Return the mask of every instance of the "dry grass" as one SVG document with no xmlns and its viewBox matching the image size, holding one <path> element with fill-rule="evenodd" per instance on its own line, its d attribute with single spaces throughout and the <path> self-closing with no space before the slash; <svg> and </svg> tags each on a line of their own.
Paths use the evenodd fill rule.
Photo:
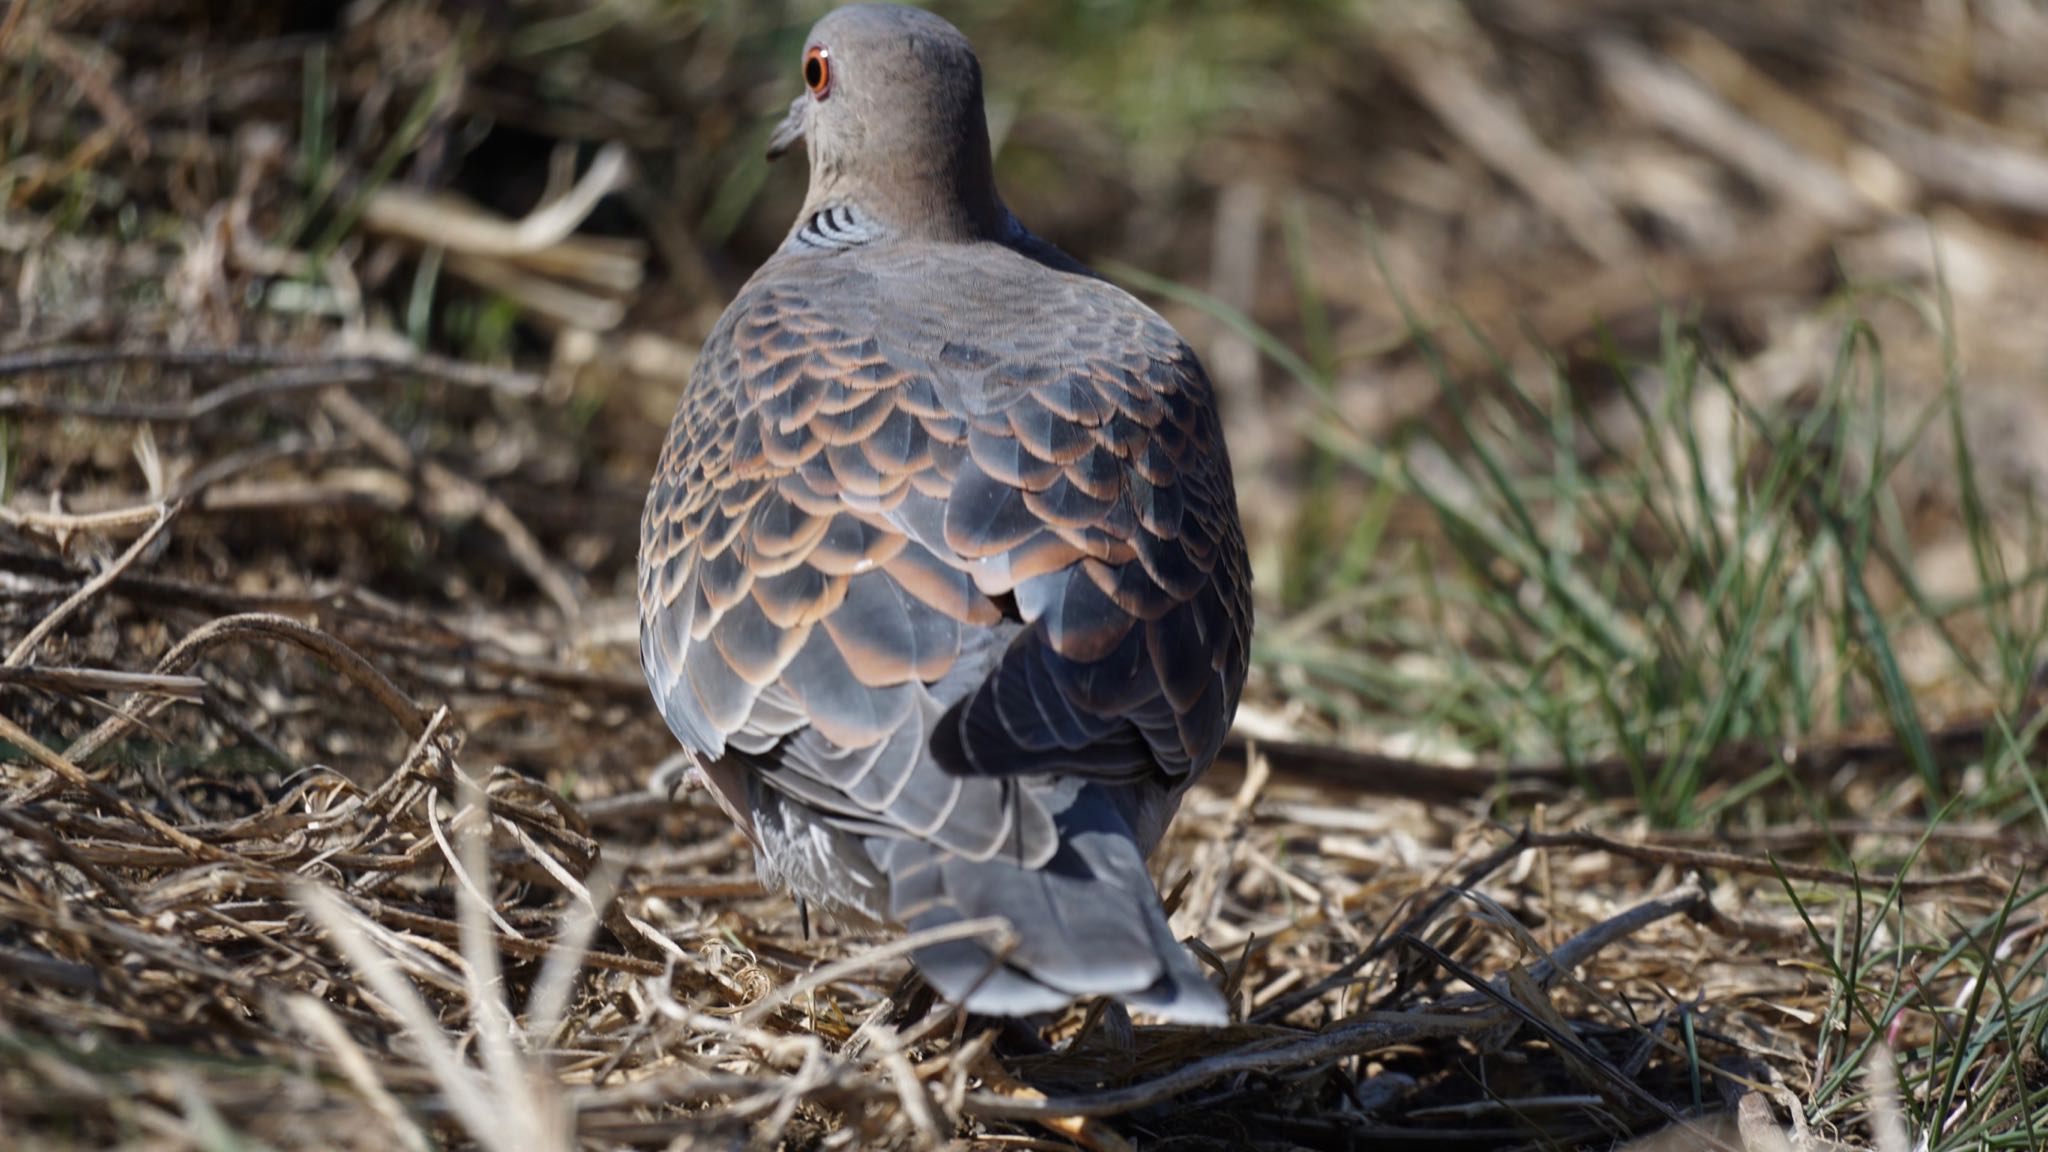
<svg viewBox="0 0 2048 1152">
<path fill-rule="evenodd" d="M 1528 1137 L 1597 1142 L 1762 1093 L 1802 1096 L 1815 1076 L 1804 1031 L 1826 1016 L 1827 978 L 1780 964 L 1808 943 L 1764 856 L 1506 830 L 1401 802 L 1366 811 L 1331 807 L 1332 793 L 1245 774 L 1236 794 L 1198 793 L 1167 852 L 1165 875 L 1185 876 L 1179 920 L 1213 959 L 1245 1022 L 1218 1033 L 1157 1026 L 1119 1037 L 1094 1014 L 1059 1026 L 1060 1051 L 996 1061 L 982 1027 L 897 1001 L 902 952 L 828 932 L 806 941 L 787 901 L 762 895 L 737 867 L 742 851 L 713 805 L 595 785 L 560 792 L 512 769 L 465 770 L 465 736 L 444 705 L 428 710 L 376 672 L 386 662 L 424 683 L 518 663 L 481 635 L 442 655 L 399 658 L 375 639 L 393 620 L 339 594 L 304 612 L 325 629 L 270 612 L 236 612 L 193 630 L 97 727 L 58 752 L 6 721 L 0 735 L 20 751 L 5 810 L 3 1103 L 10 1121 L 55 1146 L 156 1141 L 369 1147 L 472 1141 L 489 1148 L 667 1146 L 680 1138 L 917 1147 L 959 1130 L 995 1136 L 1029 1119 L 1115 1115 L 1130 1133 L 1201 1146 L 1225 1126 L 1304 1144 L 1435 1131 L 1473 1146 Z M 646 720 L 613 702 L 638 685 L 545 666 L 448 693 L 464 711 L 554 737 L 548 718 L 613 712 L 606 748 L 652 743 Z M 1983 867 L 1904 883 L 1900 914 L 1988 919 L 2029 849 L 1996 831 L 1947 830 Z M 132 617 L 116 627 L 172 629 L 177 587 L 120 575 L 82 611 Z M 1954 971 L 1918 989 L 1929 1008 L 1899 1015 L 1889 1042 L 1918 1044 L 1966 981 Z M 349 731 L 368 773 L 327 766 L 288 735 L 297 720 L 315 742 Z M 1817 902 L 1858 885 L 1847 876 L 1790 885 Z M 1113 1132 L 1068 1120 L 1084 1144 L 1117 1147 Z M 237 740 L 253 729 L 284 730 L 273 752 Z M 1850 931 L 1846 910 L 1816 913 L 1821 932 Z M 1711 897 L 1690 865 L 1721 876 Z"/>
<path fill-rule="evenodd" d="M 2043 490 L 2039 216 L 2048 210 L 2048 25 L 2012 6 L 1812 6 L 1800 20 L 1715 4 L 1433 5 L 1367 25 L 1310 4 L 1299 36 L 1227 3 L 1182 23 L 1097 4 L 1087 15 L 1170 63 L 1176 44 L 1232 63 L 1156 77 L 1182 114 L 1085 121 L 1062 98 L 1131 90 L 1054 19 L 995 3 L 969 28 L 1071 70 L 997 91 L 1014 202 L 1065 241 L 1207 289 L 1168 298 L 1224 387 L 1261 576 L 1260 670 L 1231 757 L 1189 801 L 1156 870 L 1238 1014 L 1227 1030 L 1122 1025 L 1090 1006 L 1049 1025 L 1050 1051 L 1027 1052 L 906 985 L 903 944 L 800 923 L 707 797 L 666 792 L 673 752 L 636 669 L 630 573 L 640 489 L 698 336 L 787 214 L 792 175 L 749 168 L 797 17 L 682 7 L 548 8 L 506 28 L 433 0 L 361 5 L 353 19 L 199 3 L 65 0 L 0 8 L 0 1129 L 14 1147 L 1124 1147 L 2024 1147 L 2048 1136 L 2048 807 L 2036 758 L 2043 541 L 2026 496 Z M 1810 642 L 1782 678 L 1756 634 Z"/>
</svg>

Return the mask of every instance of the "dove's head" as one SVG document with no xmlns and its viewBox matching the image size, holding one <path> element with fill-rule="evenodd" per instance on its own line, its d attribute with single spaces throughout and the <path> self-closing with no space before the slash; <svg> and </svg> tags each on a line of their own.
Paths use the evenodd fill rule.
<svg viewBox="0 0 2048 1152">
<path fill-rule="evenodd" d="M 799 62 L 799 78 L 804 87 L 770 140 L 769 157 L 775 159 L 802 138 L 810 161 L 810 188 L 805 215 L 829 204 L 849 204 L 903 234 L 949 238 L 993 234 L 1008 220 L 994 187 L 979 64 L 967 38 L 942 18 L 919 9 L 887 4 L 857 4 L 835 10 L 814 24 Z"/>
</svg>

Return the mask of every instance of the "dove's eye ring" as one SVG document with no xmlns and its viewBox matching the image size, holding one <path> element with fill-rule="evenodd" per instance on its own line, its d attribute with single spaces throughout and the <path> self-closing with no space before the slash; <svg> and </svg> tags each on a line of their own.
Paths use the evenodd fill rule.
<svg viewBox="0 0 2048 1152">
<path fill-rule="evenodd" d="M 806 52 L 803 67 L 803 76 L 808 89 L 814 99 L 822 100 L 827 97 L 832 81 L 829 50 L 822 46 L 813 46 Z"/>
</svg>

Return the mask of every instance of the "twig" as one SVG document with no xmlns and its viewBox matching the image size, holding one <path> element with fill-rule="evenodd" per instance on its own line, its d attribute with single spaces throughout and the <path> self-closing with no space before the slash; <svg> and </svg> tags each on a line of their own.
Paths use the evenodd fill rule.
<svg viewBox="0 0 2048 1152">
<path fill-rule="evenodd" d="M 373 919 L 395 930 L 418 934 L 424 937 L 455 939 L 459 934 L 457 927 L 447 920 L 407 910 L 396 905 L 359 897 L 360 901 L 368 905 Z M 583 966 L 645 977 L 664 976 L 665 970 L 662 964 L 634 956 L 602 951 L 589 951 L 582 956 Z M 507 954 L 528 961 L 543 961 L 553 953 L 557 941 L 496 936 L 495 945 Z"/>
<path fill-rule="evenodd" d="M 874 1044 L 881 1056 L 881 1064 L 898 1095 L 901 1107 L 926 1145 L 935 1148 L 944 1144 L 946 1136 L 933 1110 L 931 1097 L 905 1053 L 899 1039 L 892 1030 L 884 1028 L 874 1033 Z M 1129 1152 L 1127 1146 L 1119 1152 Z"/>
<path fill-rule="evenodd" d="M 1252 1016 L 1254 1022 L 1278 1021 L 1326 993 L 1351 982 L 1359 971 L 1389 950 L 1398 935 L 1417 931 L 1433 920 L 1455 900 L 1527 849 L 1526 833 L 1499 846 L 1464 870 L 1455 884 L 1442 888 L 1398 925 L 1385 929 L 1374 943 L 1324 978 L 1270 1003 Z"/>
<path fill-rule="evenodd" d="M 489 1103 L 492 1094 L 479 1083 L 482 1074 L 461 1058 L 418 993 L 403 977 L 396 958 L 382 947 L 375 946 L 373 924 L 331 890 L 300 880 L 297 897 L 329 939 L 376 994 L 378 1007 L 404 1028 L 444 1090 L 443 1095 L 472 1134 L 491 1133 L 497 1129 Z"/>
<path fill-rule="evenodd" d="M 1039 1124 L 1094 1152 L 1130 1152 L 1131 1146 L 1118 1134 L 1095 1118 L 1082 1115 L 1048 1115 L 1035 1118 Z M 990 1054 L 984 1056 L 975 1067 L 991 1090 L 983 1094 L 1024 1101 L 1044 1101 L 1048 1097 L 1041 1091 L 1018 1081 Z"/>
<path fill-rule="evenodd" d="M 1646 831 L 1647 843 L 1682 845 L 1710 844 L 1729 841 L 1795 847 L 1866 838 L 1920 840 L 1972 844 L 2011 851 L 2041 851 L 2048 846 L 2041 836 L 2005 831 L 1991 823 L 1930 825 L 1906 820 L 1883 821 L 1845 820 L 1816 823 L 1706 829 L 1654 829 Z"/>
<path fill-rule="evenodd" d="M 449 272 L 516 302 L 527 319 L 545 321 L 559 327 L 601 332 L 615 328 L 627 317 L 627 303 L 615 297 L 589 292 L 525 270 L 505 260 L 460 254 L 449 256 L 446 266 Z"/>
<path fill-rule="evenodd" d="M 1014 930 L 1008 920 L 997 917 L 984 917 L 951 923 L 909 934 L 822 967 L 779 989 L 748 1007 L 740 1017 L 741 1023 L 756 1024 L 782 1006 L 811 989 L 825 986 L 855 973 L 872 970 L 883 963 L 909 954 L 916 949 L 956 940 L 984 938 L 992 941 L 991 951 L 997 965 L 1015 944 Z"/>
<path fill-rule="evenodd" d="M 68 992 L 92 993 L 101 990 L 99 974 L 94 967 L 64 961 L 40 952 L 0 943 L 0 971 L 10 978 L 32 982 L 40 987 L 61 989 Z"/>
<path fill-rule="evenodd" d="M 294 1024 L 311 1039 L 324 1044 L 329 1049 L 340 1072 L 396 1134 L 402 1145 L 411 1152 L 429 1152 L 433 1144 L 375 1074 L 371 1060 L 326 1004 L 310 996 L 295 993 L 283 999 L 283 1007 Z"/>
<path fill-rule="evenodd" d="M 514 223 L 466 201 L 446 195 L 429 195 L 392 185 L 379 188 L 366 205 L 362 222 L 368 227 L 423 244 L 480 256 L 509 257 L 533 254 L 567 241 L 603 197 L 623 186 L 627 176 L 628 150 L 615 141 L 600 148 L 585 173 L 567 193 Z M 638 284 L 620 285 L 628 290 Z"/>
<path fill-rule="evenodd" d="M 46 512 L 0 505 L 0 524 L 58 535 L 86 532 L 110 534 L 125 530 L 148 527 L 159 519 L 162 506 L 160 502 L 152 501 L 91 513 Z"/>
<path fill-rule="evenodd" d="M 1226 743 L 1226 752 L 1239 759 L 1252 742 L 1279 775 L 1359 793 L 1397 796 L 1426 802 L 1457 803 L 1484 798 L 1499 788 L 1563 790 L 1589 786 L 1603 793 L 1631 793 L 1635 776 L 1629 762 L 1616 756 L 1582 763 L 1542 762 L 1473 766 L 1451 765 L 1324 744 L 1247 737 L 1233 730 Z M 1896 738 L 1889 735 L 1824 739 L 1786 749 L 1785 745 L 1733 740 L 1710 751 L 1706 768 L 1710 776 L 1774 763 L 1805 781 L 1822 781 L 1851 762 L 1892 761 L 1905 756 Z M 1955 721 L 1927 734 L 1938 762 L 1950 764 L 1977 759 L 1999 728 L 1999 720 L 1984 716 Z M 2039 701 L 2034 700 L 2026 714 L 2007 722 L 2014 733 L 2028 729 Z M 1653 775 L 1665 758 L 1651 756 L 1642 762 L 1642 771 Z"/>
<path fill-rule="evenodd" d="M 201 701 L 207 682 L 196 676 L 128 672 L 116 670 L 76 667 L 30 666 L 26 667 L 0 667 L 0 685 L 13 685 L 50 691 L 83 692 L 129 692 L 167 697 L 192 704 Z"/>
<path fill-rule="evenodd" d="M 1791 879 L 1851 887 L 1868 886 L 1887 888 L 1896 885 L 1903 891 L 1943 891 L 1979 887 L 2003 890 L 2009 883 L 1980 868 L 1954 875 L 1911 879 L 1884 872 L 1856 873 L 1767 857 L 1750 857 L 1731 852 L 1621 841 L 1585 829 L 1564 832 L 1527 834 L 1531 847 L 1562 847 L 1602 851 L 1651 863 L 1694 869 L 1711 869 L 1763 876 L 1782 875 Z"/>
<path fill-rule="evenodd" d="M 162 675 L 182 672 L 213 647 L 229 641 L 251 637 L 286 641 L 324 658 L 350 680 L 366 690 L 399 722 L 409 736 L 418 736 L 427 726 L 431 716 L 373 665 L 345 643 L 310 625 L 282 616 L 254 613 L 217 619 L 190 634 L 159 661 L 155 673 Z M 74 742 L 67 751 L 74 760 L 87 761 L 140 720 L 159 711 L 165 702 L 160 697 L 145 703 L 133 698 L 124 703 L 120 712 Z"/>
<path fill-rule="evenodd" d="M 456 662 L 466 685 L 475 682 L 474 672 L 518 679 L 576 694 L 636 704 L 645 698 L 645 681 L 635 673 L 572 668 L 548 661 L 511 655 L 488 629 L 469 627 L 458 630 L 450 621 L 388 601 L 348 584 L 319 584 L 296 593 L 255 594 L 207 584 L 132 573 L 122 575 L 113 586 L 125 595 L 158 603 L 235 614 L 301 614 L 329 619 L 340 616 L 382 627 L 352 641 L 360 648 L 428 662 Z M 72 576 L 72 569 L 48 555 L 0 546 L 0 563 L 19 571 L 59 578 Z"/>
<path fill-rule="evenodd" d="M 21 667 L 32 656 L 37 646 L 71 614 L 96 596 L 115 580 L 147 550 L 167 528 L 182 507 L 182 502 L 173 500 L 160 505 L 156 521 L 108 566 L 89 580 L 35 625 L 30 631 L 9 653 L 4 663 L 9 668 Z"/>
<path fill-rule="evenodd" d="M 79 870 L 124 911 L 139 918 L 143 914 L 126 886 L 101 869 L 94 861 L 55 829 L 36 807 L 11 802 L 0 806 L 0 824 L 25 840 L 39 842 L 60 861 Z M 181 857 L 177 864 L 182 865 L 187 858 Z"/>
<path fill-rule="evenodd" d="M 33 760 L 47 768 L 72 787 L 88 794 L 111 810 L 147 827 L 194 858 L 209 861 L 224 858 L 221 851 L 192 837 L 148 810 L 139 807 L 90 776 L 70 758 L 54 752 L 0 713 L 0 737 L 24 751 Z"/>
<path fill-rule="evenodd" d="M 1690 878 L 1671 891 L 1644 901 L 1608 919 L 1590 926 L 1566 940 L 1530 969 L 1531 976 L 1546 989 L 1560 976 L 1586 963 L 1596 954 L 1612 944 L 1664 919 L 1677 915 L 1697 915 L 1708 902 L 1708 897 L 1696 878 Z"/>
<path fill-rule="evenodd" d="M 152 524 L 164 499 L 183 501 L 192 512 L 219 512 L 246 505 L 261 488 L 230 487 L 224 481 L 264 465 L 291 459 L 311 460 L 334 450 L 291 434 L 277 440 L 223 455 L 196 469 L 159 498 L 137 498 L 137 502 L 90 513 L 68 513 L 0 505 L 0 524 L 47 534 L 61 542 L 71 533 L 90 532 L 110 536 Z M 410 489 L 403 479 L 381 470 L 335 470 L 325 475 L 338 476 L 345 493 L 353 482 L 376 493 L 375 481 L 362 475 L 383 479 L 385 489 L 394 486 L 409 494 Z"/>
<path fill-rule="evenodd" d="M 526 937 L 519 932 L 496 910 L 490 897 L 482 891 L 447 838 L 439 808 L 438 792 L 430 790 L 426 797 L 427 808 L 426 823 L 447 864 L 469 899 L 465 906 L 473 904 L 486 912 L 490 921 L 504 935 L 523 941 Z M 486 825 L 486 838 L 491 817 L 487 812 L 482 818 Z"/>
<path fill-rule="evenodd" d="M 1855 191 L 1831 168 L 1795 149 L 1775 133 L 1743 117 L 1700 81 L 1655 60 L 1638 45 L 1616 36 L 1602 36 L 1591 43 L 1591 56 L 1622 107 L 1651 119 L 1685 139 L 1717 155 L 1753 181 L 1837 227 L 1851 226 L 1869 214 Z"/>
<path fill-rule="evenodd" d="M 130 343 L 109 345 L 66 345 L 0 355 L 0 378 L 30 374 L 56 372 L 115 363 L 142 363 L 181 368 L 254 368 L 289 367 L 346 370 L 366 368 L 395 373 L 408 373 L 456 386 L 486 389 L 522 398 L 539 394 L 542 381 L 532 374 L 468 362 L 414 350 L 373 348 L 332 351 L 246 345 L 171 347 L 156 344 Z M 13 391 L 0 391 L 0 412 L 20 398 Z"/>
<path fill-rule="evenodd" d="M 1494 1002 L 1498 1011 L 1520 1021 L 1521 1025 L 1540 1034 L 1561 1052 L 1569 1055 L 1569 1063 L 1583 1070 L 1583 1075 L 1595 1076 L 1622 1096 L 1658 1115 L 1668 1124 L 1681 1124 L 1685 1119 L 1675 1109 L 1616 1068 L 1572 1033 L 1545 1019 L 1543 1014 L 1521 1004 L 1501 986 L 1506 980 L 1487 981 L 1479 979 L 1441 950 L 1419 937 L 1409 937 L 1402 942 L 1428 957 L 1448 972 L 1473 985 L 1481 995 Z M 1740 1151 L 1701 1132 L 1714 1148 L 1729 1152 Z M 1553 972 L 1568 966 L 1558 965 Z"/>
<path fill-rule="evenodd" d="M 1561 224 L 1582 249 L 1605 265 L 1626 264 L 1640 253 L 1635 237 L 1616 207 L 1569 162 L 1550 150 L 1507 96 L 1489 88 L 1472 64 L 1435 34 L 1410 32 L 1389 36 L 1384 42 L 1385 55 L 1405 84 L 1442 124 L 1495 172 L 1518 187 Z"/>
<path fill-rule="evenodd" d="M 4 17 L 0 19 L 0 58 L 5 58 L 12 39 L 19 27 L 28 5 L 28 0 L 12 0 Z"/>
<path fill-rule="evenodd" d="M 557 568 L 534 535 L 502 501 L 482 486 L 434 460 L 417 458 L 408 445 L 363 405 L 345 393 L 333 392 L 322 398 L 322 408 L 362 439 L 371 451 L 401 472 L 419 475 L 425 485 L 455 507 L 475 509 L 479 518 L 501 538 L 511 556 L 567 619 L 573 620 L 581 613 L 580 597 L 570 578 Z"/>
<path fill-rule="evenodd" d="M 1427 1013 L 1366 1013 L 1313 1035 L 1247 1044 L 1231 1052 L 1192 1062 L 1162 1076 L 1118 1089 L 1032 1100 L 987 1093 L 970 1093 L 965 1111 L 976 1116 L 1022 1118 L 1105 1115 L 1154 1105 L 1227 1075 L 1253 1071 L 1303 1068 L 1396 1045 L 1460 1036 L 1475 1036 L 1499 1026 L 1509 1015 L 1499 1004 L 1477 1012 L 1451 1013 L 1440 1010 L 1492 1002 L 1483 992 L 1455 997 Z M 1706 897 L 1695 883 L 1637 905 L 1572 937 L 1531 972 L 1544 983 L 1588 960 L 1601 949 L 1660 920 L 1694 911 Z"/>
<path fill-rule="evenodd" d="M 1213 922 L 1227 871 L 1243 847 L 1251 829 L 1253 810 L 1270 777 L 1270 771 L 1265 759 L 1253 748 L 1248 750 L 1246 772 L 1232 801 L 1228 816 L 1219 829 L 1217 837 L 1201 846 L 1180 906 L 1172 912 L 1177 935 L 1204 937 Z"/>
<path fill-rule="evenodd" d="M 30 397 L 11 390 L 0 391 L 0 414 L 14 412 L 42 416 L 69 416 L 99 420 L 173 424 L 195 422 L 220 410 L 254 400 L 269 399 L 336 386 L 368 383 L 380 377 L 376 366 L 344 363 L 272 369 L 258 372 L 180 403 L 149 403 L 75 400 L 64 396 Z"/>
<path fill-rule="evenodd" d="M 89 57 L 87 51 L 74 44 L 72 39 L 45 25 L 37 29 L 36 48 L 43 58 L 67 76 L 99 115 L 105 125 L 101 131 L 108 137 L 118 137 L 129 150 L 131 163 L 139 165 L 149 157 L 150 138 L 128 103 L 117 90 L 110 72 L 118 71 L 118 58 L 111 69 L 102 62 L 111 54 L 103 50 L 98 60 Z"/>
<path fill-rule="evenodd" d="M 1872 114 L 1865 117 L 1864 131 L 1894 161 L 1929 188 L 1963 199 L 2039 215 L 2048 215 L 2048 156 L 2013 144 L 1969 137 L 1960 131 L 1929 132 L 1894 117 Z"/>
<path fill-rule="evenodd" d="M 982 1092 L 968 1093 L 963 1111 L 975 1116 L 1037 1119 L 1052 1116 L 1096 1116 L 1109 1115 L 1154 1105 L 1221 1078 L 1247 1072 L 1304 1068 L 1401 1044 L 1420 1043 L 1427 1040 L 1477 1035 L 1500 1025 L 1493 1015 L 1446 1015 L 1430 1013 L 1367 1013 L 1311 1035 L 1247 1045 L 1219 1055 L 1195 1060 L 1161 1076 L 1121 1088 L 1033 1100 Z"/>
</svg>

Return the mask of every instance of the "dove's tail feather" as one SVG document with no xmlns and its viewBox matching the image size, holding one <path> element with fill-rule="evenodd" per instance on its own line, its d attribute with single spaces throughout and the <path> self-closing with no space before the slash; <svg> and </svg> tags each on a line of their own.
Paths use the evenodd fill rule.
<svg viewBox="0 0 2048 1152">
<path fill-rule="evenodd" d="M 1091 785 L 1058 817 L 1059 851 L 1042 868 L 1027 868 L 1002 858 L 974 861 L 914 839 L 877 838 L 869 842 L 870 852 L 890 883 L 891 919 L 916 932 L 986 917 L 1007 921 L 1013 930 L 1007 942 L 994 932 L 929 945 L 914 952 L 915 965 L 940 994 L 974 1012 L 995 1015 L 1026 1015 L 1057 1009 L 1080 997 L 1105 995 L 1180 1024 L 1220 1025 L 1228 1022 L 1227 1004 L 1187 950 L 1175 939 L 1132 834 L 1112 803 Z"/>
</svg>

